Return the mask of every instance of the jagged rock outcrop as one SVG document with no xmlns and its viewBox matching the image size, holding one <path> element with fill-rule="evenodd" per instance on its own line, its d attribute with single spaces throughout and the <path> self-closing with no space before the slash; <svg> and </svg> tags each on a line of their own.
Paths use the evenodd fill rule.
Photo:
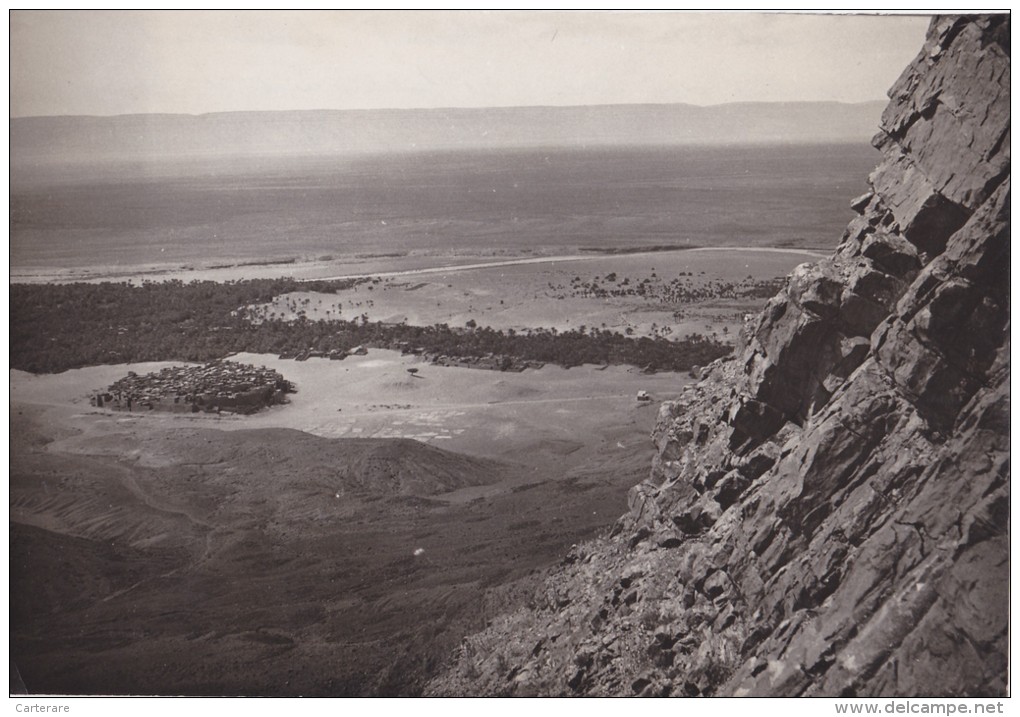
<svg viewBox="0 0 1020 717">
<path fill-rule="evenodd" d="M 433 694 L 750 695 L 998 695 L 1006 692 L 1008 639 L 1010 50 L 1008 16 L 935 17 L 922 51 L 897 82 L 874 143 L 885 156 L 870 178 L 872 191 L 851 203 L 857 213 L 832 257 L 794 270 L 786 288 L 746 327 L 737 360 L 719 361 L 677 401 L 663 405 L 654 434 L 658 452 L 649 479 L 630 491 L 630 508 L 610 537 L 576 548 L 549 577 L 532 605 L 494 621 L 486 631 L 467 639 L 453 667 L 429 687 Z"/>
</svg>

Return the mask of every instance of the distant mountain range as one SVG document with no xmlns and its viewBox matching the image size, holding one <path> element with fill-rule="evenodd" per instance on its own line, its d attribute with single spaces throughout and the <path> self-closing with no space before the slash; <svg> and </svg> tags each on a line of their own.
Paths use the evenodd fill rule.
<svg viewBox="0 0 1020 717">
<path fill-rule="evenodd" d="M 110 116 L 72 116 L 15 118 L 10 121 L 11 163 L 111 160 L 190 156 L 274 154 L 340 154 L 377 152 L 557 146 L 561 147 L 700 144 L 866 142 L 876 132 L 884 102 L 855 103 L 803 102 L 799 103 L 735 103 L 703 107 L 684 104 L 551 107 L 238 112 L 197 115 L 155 114 Z"/>
</svg>

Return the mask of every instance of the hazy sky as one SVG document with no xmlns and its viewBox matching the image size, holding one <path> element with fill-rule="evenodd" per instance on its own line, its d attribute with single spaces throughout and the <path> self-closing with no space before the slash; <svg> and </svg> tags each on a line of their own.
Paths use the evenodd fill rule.
<svg viewBox="0 0 1020 717">
<path fill-rule="evenodd" d="M 12 11 L 10 17 L 11 116 L 153 112 L 194 113 L 243 110 L 562 105 L 684 102 L 702 105 L 736 101 L 834 100 L 852 102 L 880 99 L 921 47 L 928 17 L 755 14 L 468 12 L 384 12 Z"/>
</svg>

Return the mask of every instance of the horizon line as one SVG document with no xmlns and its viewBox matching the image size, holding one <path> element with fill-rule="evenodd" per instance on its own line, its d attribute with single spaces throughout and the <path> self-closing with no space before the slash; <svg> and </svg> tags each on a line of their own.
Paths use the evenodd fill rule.
<svg viewBox="0 0 1020 717">
<path fill-rule="evenodd" d="M 872 100 L 850 102 L 838 100 L 785 100 L 767 101 L 747 100 L 701 105 L 683 102 L 596 103 L 592 104 L 548 105 L 539 104 L 531 105 L 453 106 L 425 107 L 334 108 L 223 110 L 196 113 L 182 112 L 134 112 L 111 114 L 11 115 L 8 121 L 38 119 L 71 119 L 75 118 L 108 119 L 140 117 L 182 117 L 199 118 L 217 115 L 269 113 L 346 113 L 389 112 L 434 112 L 456 110 L 505 110 L 598 108 L 621 107 L 687 107 L 701 109 L 754 105 L 834 105 L 853 106 L 882 103 L 887 104 L 889 98 L 877 98 Z"/>
</svg>

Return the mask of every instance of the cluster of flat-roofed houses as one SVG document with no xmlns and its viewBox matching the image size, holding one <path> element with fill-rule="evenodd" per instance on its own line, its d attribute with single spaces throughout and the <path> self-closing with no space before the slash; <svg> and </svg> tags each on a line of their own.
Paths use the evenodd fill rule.
<svg viewBox="0 0 1020 717">
<path fill-rule="evenodd" d="M 142 375 L 132 372 L 92 398 L 93 406 L 132 411 L 141 410 L 162 410 L 178 412 L 223 411 L 250 413 L 272 404 L 284 402 L 286 393 L 294 393 L 295 387 L 276 370 L 231 361 L 221 360 L 201 366 L 171 366 L 156 372 Z"/>
</svg>

